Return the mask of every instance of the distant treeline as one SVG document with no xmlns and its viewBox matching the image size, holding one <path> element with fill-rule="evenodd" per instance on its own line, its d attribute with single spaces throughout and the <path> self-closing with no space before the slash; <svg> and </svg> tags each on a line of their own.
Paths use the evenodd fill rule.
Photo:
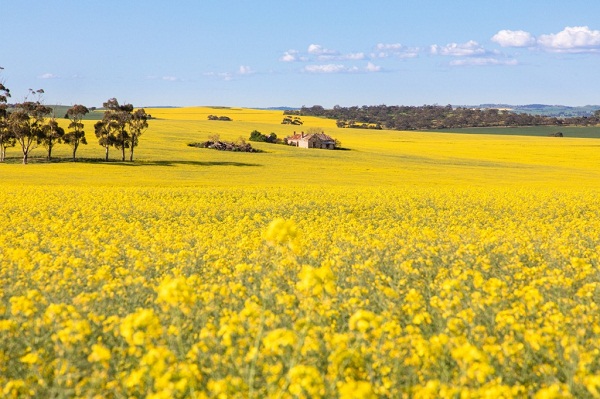
<svg viewBox="0 0 600 399">
<path fill-rule="evenodd" d="M 553 126 L 591 126 L 600 124 L 600 110 L 596 111 L 593 116 L 586 117 L 582 116 L 566 118 L 561 118 L 512 112 L 507 110 L 491 109 L 478 109 L 458 107 L 433 105 L 415 106 L 392 106 L 380 105 L 376 106 L 348 107 L 335 106 L 330 110 L 318 105 L 310 107 L 302 107 L 298 110 L 292 110 L 284 111 L 284 115 L 313 116 L 337 119 L 337 126 L 341 128 L 356 128 L 402 130 L 420 130 L 477 127 Z"/>
</svg>

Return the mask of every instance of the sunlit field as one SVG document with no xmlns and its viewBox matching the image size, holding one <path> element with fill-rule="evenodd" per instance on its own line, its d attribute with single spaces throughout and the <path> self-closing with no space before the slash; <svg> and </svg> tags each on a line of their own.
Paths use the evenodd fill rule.
<svg viewBox="0 0 600 399">
<path fill-rule="evenodd" d="M 155 117 L 141 139 L 133 163 L 119 161 L 114 149 L 109 162 L 103 162 L 103 150 L 93 139 L 93 121 L 86 121 L 88 144 L 78 151 L 79 162 L 69 162 L 69 147 L 57 146 L 53 163 L 43 162 L 44 149 L 35 149 L 30 165 L 19 164 L 17 147 L 7 150 L 8 162 L 0 165 L 3 224 L 0 233 L 0 390 L 1 397 L 299 398 L 600 397 L 600 143 L 597 139 L 537 137 L 336 129 L 335 121 L 304 117 L 302 126 L 281 125 L 282 112 L 204 107 L 146 110 Z M 345 150 L 328 151 L 252 142 L 262 153 L 223 152 L 186 146 L 216 134 L 226 140 L 247 139 L 252 130 L 284 136 L 316 126 L 341 141 Z M 232 122 L 206 120 L 209 114 L 231 116 Z"/>
</svg>

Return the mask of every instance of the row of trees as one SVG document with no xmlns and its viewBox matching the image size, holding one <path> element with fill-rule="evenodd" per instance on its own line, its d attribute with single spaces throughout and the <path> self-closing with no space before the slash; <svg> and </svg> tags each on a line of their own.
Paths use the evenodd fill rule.
<svg viewBox="0 0 600 399">
<path fill-rule="evenodd" d="M 476 109 L 461 107 L 454 108 L 450 105 L 444 106 L 432 105 L 416 106 L 392 106 L 380 105 L 376 106 L 348 107 L 335 106 L 331 109 L 326 109 L 318 105 L 310 107 L 303 107 L 296 111 L 287 111 L 283 114 L 314 116 L 324 117 L 337 120 L 338 127 L 345 127 L 406 130 L 419 130 L 474 127 L 523 126 L 536 126 L 540 125 L 561 126 L 571 125 L 580 126 L 587 126 L 600 124 L 600 111 L 589 117 L 560 118 L 519 113 L 491 108 L 487 109 Z"/>
<path fill-rule="evenodd" d="M 44 90 L 30 90 L 29 94 L 23 102 L 8 106 L 8 99 L 11 95 L 9 90 L 4 84 L 0 82 L 0 163 L 5 160 L 7 147 L 20 146 L 23 156 L 23 164 L 27 164 L 32 150 L 41 144 L 47 151 L 47 160 L 52 160 L 52 149 L 58 144 L 63 143 L 72 147 L 72 158 L 75 162 L 78 148 L 83 144 L 87 144 L 84 127 L 83 119 L 90 111 L 87 107 L 77 104 L 68 109 L 64 117 L 70 120 L 66 131 L 61 127 L 56 119 L 52 108 L 43 104 L 40 100 Z M 103 104 L 105 111 L 102 119 L 95 123 L 94 132 L 99 144 L 105 148 L 105 160 L 108 161 L 109 147 L 114 147 L 121 151 L 122 162 L 126 159 L 126 150 L 129 149 L 129 160 L 133 162 L 134 148 L 138 146 L 139 138 L 148 126 L 148 120 L 151 116 L 142 109 L 136 109 L 130 104 L 120 104 L 114 97 Z"/>
<path fill-rule="evenodd" d="M 129 161 L 133 161 L 134 150 L 138 145 L 140 136 L 148 127 L 148 120 L 151 116 L 142 108 L 134 110 L 133 104 L 126 104 L 120 105 L 116 98 L 112 98 L 103 104 L 104 112 L 103 119 L 95 123 L 94 127 L 96 136 L 100 145 L 105 148 L 105 160 L 108 161 L 110 147 L 114 147 L 121 151 L 122 161 L 125 161 L 126 154 L 126 150 L 129 149 Z"/>
</svg>

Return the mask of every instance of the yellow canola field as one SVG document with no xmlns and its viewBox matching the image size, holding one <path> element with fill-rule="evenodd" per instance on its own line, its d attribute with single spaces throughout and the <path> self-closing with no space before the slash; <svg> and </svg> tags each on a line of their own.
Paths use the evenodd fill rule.
<svg viewBox="0 0 600 399">
<path fill-rule="evenodd" d="M 337 129 L 334 120 L 312 117 L 302 117 L 304 125 L 282 125 L 282 111 L 252 110 L 240 108 L 192 107 L 146 109 L 156 118 L 149 121 L 150 128 L 143 134 L 135 151 L 135 164 L 121 163 L 119 152 L 112 147 L 109 154 L 111 162 L 104 163 L 104 150 L 94 137 L 93 121 L 85 121 L 88 145 L 81 145 L 77 152 L 80 162 L 70 163 L 71 149 L 65 145 L 57 145 L 52 155 L 64 161 L 56 163 L 32 163 L 24 169 L 19 163 L 19 148 L 9 148 L 6 155 L 13 160 L 0 168 L 3 184 L 93 186 L 181 186 L 224 187 L 343 186 L 397 187 L 402 186 L 492 186 L 567 189 L 596 188 L 600 179 L 600 158 L 597 139 L 479 135 L 423 132 L 404 132 L 380 130 Z M 235 153 L 188 147 L 188 143 L 205 141 L 211 136 L 218 135 L 224 140 L 248 139 L 253 129 L 265 134 L 276 133 L 279 139 L 317 126 L 340 141 L 347 151 L 319 151 L 262 143 L 252 143 L 261 153 Z M 210 121 L 207 115 L 228 116 L 232 121 Z M 32 151 L 32 157 L 44 157 L 44 149 L 40 147 Z"/>
<path fill-rule="evenodd" d="M 207 138 L 189 133 L 192 129 L 215 132 L 220 128 L 198 116 L 185 116 L 184 111 L 166 110 L 140 141 L 139 160 L 133 164 L 80 162 L 0 166 L 4 222 L 0 234 L 0 392 L 2 397 L 299 398 L 600 397 L 600 191 L 595 140 L 482 136 L 329 129 L 350 151 L 312 151 L 261 143 L 266 153 L 244 154 L 163 146 L 177 139 L 182 144 Z M 262 133 L 285 131 L 271 115 L 272 121 L 234 121 L 220 132 L 227 139 L 262 122 Z"/>
</svg>

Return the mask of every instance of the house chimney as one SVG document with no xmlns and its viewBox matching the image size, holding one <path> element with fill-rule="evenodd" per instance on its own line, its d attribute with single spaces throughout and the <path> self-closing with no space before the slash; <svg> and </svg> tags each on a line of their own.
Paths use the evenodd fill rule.
<svg viewBox="0 0 600 399">
<path fill-rule="evenodd" d="M 304 138 L 304 132 L 301 132 L 301 138 Z"/>
</svg>

